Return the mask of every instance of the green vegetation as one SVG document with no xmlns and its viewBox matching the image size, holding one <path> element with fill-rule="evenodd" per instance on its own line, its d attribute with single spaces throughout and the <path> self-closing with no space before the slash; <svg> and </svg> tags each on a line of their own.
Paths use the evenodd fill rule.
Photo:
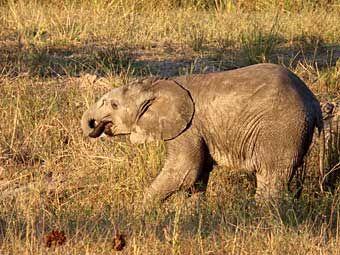
<svg viewBox="0 0 340 255">
<path fill-rule="evenodd" d="M 124 233 L 127 243 L 121 254 L 339 254 L 340 208 L 338 177 L 339 163 L 339 135 L 334 135 L 327 150 L 327 169 L 332 172 L 326 178 L 326 193 L 320 194 L 318 183 L 318 138 L 310 153 L 304 166 L 305 186 L 300 200 L 280 208 L 258 208 L 250 201 L 252 181 L 245 175 L 218 168 L 213 171 L 206 200 L 185 197 L 181 191 L 155 210 L 144 212 L 141 203 L 143 192 L 161 167 L 164 153 L 163 143 L 133 146 L 123 139 L 91 140 L 83 137 L 80 128 L 80 118 L 87 106 L 109 89 L 137 77 L 152 75 L 173 75 L 224 70 L 261 62 L 273 62 L 286 66 L 299 75 L 321 100 L 340 100 L 340 2 L 335 0 L 282 1 L 268 0 L 251 1 L 241 0 L 179 0 L 45 1 L 0 0 L 0 120 L 0 254 L 113 254 L 112 241 L 115 233 Z M 46 248 L 44 242 L 45 235 L 55 229 L 64 231 L 67 240 L 63 246 Z"/>
</svg>

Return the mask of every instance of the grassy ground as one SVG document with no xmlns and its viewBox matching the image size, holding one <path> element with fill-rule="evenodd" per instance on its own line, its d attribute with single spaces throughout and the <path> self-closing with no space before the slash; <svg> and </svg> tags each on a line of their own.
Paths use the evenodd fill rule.
<svg viewBox="0 0 340 255">
<path fill-rule="evenodd" d="M 83 137 L 80 128 L 80 117 L 89 104 L 109 89 L 137 77 L 151 75 L 173 75 L 224 70 L 261 62 L 274 62 L 288 67 L 300 76 L 321 100 L 340 100 L 340 5 L 339 1 L 289 1 L 258 1 L 254 4 L 243 1 L 163 1 L 162 6 L 154 1 L 132 1 L 49 1 L 0 1 L 0 124 L 0 254 L 112 254 L 113 237 L 118 233 L 124 233 L 127 245 L 120 253 L 125 254 L 340 254 L 339 224 L 340 193 L 337 187 L 337 174 L 331 174 L 328 183 L 332 191 L 321 195 L 318 189 L 317 139 L 306 161 L 305 186 L 301 199 L 295 203 L 288 203 L 285 208 L 270 210 L 252 205 L 248 193 L 252 182 L 239 172 L 218 168 L 212 174 L 206 200 L 187 198 L 180 192 L 161 206 L 144 214 L 141 204 L 143 189 L 148 186 L 162 165 L 164 150 L 162 143 L 133 146 L 123 139 L 93 140 Z M 66 241 L 62 246 L 46 247 L 46 234 L 53 230 L 65 231 Z M 336 165 L 339 161 L 339 149 L 333 147 L 332 160 L 328 160 L 328 169 L 337 173 Z"/>
</svg>

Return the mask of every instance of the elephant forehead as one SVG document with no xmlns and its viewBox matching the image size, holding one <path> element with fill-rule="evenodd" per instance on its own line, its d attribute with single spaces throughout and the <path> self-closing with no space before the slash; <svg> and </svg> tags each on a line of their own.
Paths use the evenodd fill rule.
<svg viewBox="0 0 340 255">
<path fill-rule="evenodd" d="M 126 86 L 122 86 L 113 89 L 102 97 L 108 100 L 115 100 L 119 103 L 122 104 L 129 103 L 133 103 L 135 98 L 136 97 L 131 97 L 130 93 L 128 93 L 129 88 Z"/>
<path fill-rule="evenodd" d="M 126 86 L 120 86 L 122 87 L 118 87 L 113 89 L 105 95 L 106 97 L 110 98 L 117 97 L 121 97 L 125 94 L 127 89 Z"/>
</svg>

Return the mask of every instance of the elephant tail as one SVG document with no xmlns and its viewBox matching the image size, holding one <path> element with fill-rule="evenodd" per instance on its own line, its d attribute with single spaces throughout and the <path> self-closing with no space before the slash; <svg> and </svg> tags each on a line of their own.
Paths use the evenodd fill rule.
<svg viewBox="0 0 340 255">
<path fill-rule="evenodd" d="M 319 136 L 319 173 L 320 171 L 319 180 L 320 190 L 322 194 L 324 191 L 324 184 L 326 175 L 325 172 L 325 132 L 323 124 L 323 121 L 322 116 L 318 121 L 317 125 Z"/>
</svg>

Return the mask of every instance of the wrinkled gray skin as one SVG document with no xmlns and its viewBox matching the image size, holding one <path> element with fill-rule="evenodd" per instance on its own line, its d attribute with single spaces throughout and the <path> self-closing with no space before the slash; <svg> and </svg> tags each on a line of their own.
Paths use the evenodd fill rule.
<svg viewBox="0 0 340 255">
<path fill-rule="evenodd" d="M 179 189 L 184 189 L 190 192 L 205 192 L 213 162 L 230 168 L 247 170 L 256 174 L 257 184 L 256 195 L 271 199 L 287 188 L 298 167 L 303 163 L 303 159 L 311 143 L 315 126 L 321 132 L 323 125 L 319 102 L 303 82 L 289 70 L 275 64 L 259 64 L 230 71 L 214 73 L 182 76 L 165 79 L 151 78 L 111 90 L 85 112 L 82 118 L 82 128 L 86 136 L 97 137 L 105 133 L 112 136 L 124 134 L 129 135 L 132 143 L 141 143 L 164 139 L 166 147 L 166 158 L 162 170 L 145 193 L 146 200 L 157 199 L 163 200 Z"/>
</svg>

